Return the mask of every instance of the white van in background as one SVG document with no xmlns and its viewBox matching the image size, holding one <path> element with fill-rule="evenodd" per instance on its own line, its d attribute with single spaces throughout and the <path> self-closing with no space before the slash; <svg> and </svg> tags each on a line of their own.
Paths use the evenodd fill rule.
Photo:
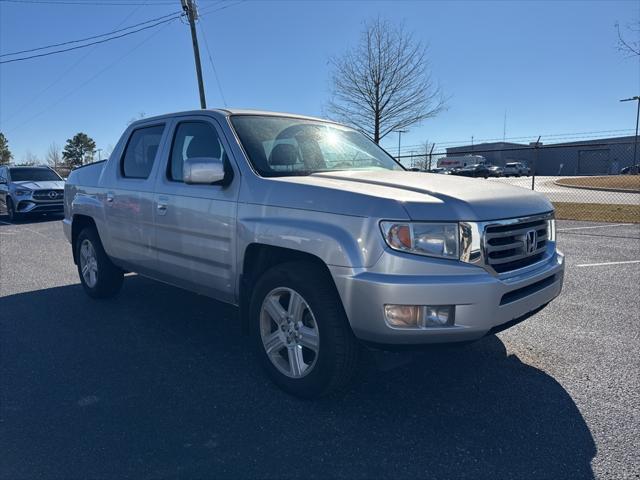
<svg viewBox="0 0 640 480">
<path fill-rule="evenodd" d="M 484 156 L 478 155 L 465 155 L 463 156 L 450 156 L 444 157 L 438 160 L 437 165 L 440 168 L 452 169 L 461 168 L 472 165 L 486 165 L 486 160 Z"/>
</svg>

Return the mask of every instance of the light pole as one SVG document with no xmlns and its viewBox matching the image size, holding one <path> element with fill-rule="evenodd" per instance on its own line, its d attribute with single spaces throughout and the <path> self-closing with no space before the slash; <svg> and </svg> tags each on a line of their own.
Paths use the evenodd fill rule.
<svg viewBox="0 0 640 480">
<path fill-rule="evenodd" d="M 639 123 L 640 119 L 640 96 L 636 96 L 629 98 L 620 100 L 620 102 L 637 101 L 637 109 L 636 124 L 635 133 L 634 146 L 633 161 L 633 165 L 636 165 L 638 163 L 637 158 L 638 132 Z"/>
<path fill-rule="evenodd" d="M 398 154 L 397 161 L 400 162 L 401 144 L 401 137 L 402 133 L 406 133 L 408 131 L 406 130 L 405 130 L 400 129 L 395 131 L 398 133 Z"/>
</svg>

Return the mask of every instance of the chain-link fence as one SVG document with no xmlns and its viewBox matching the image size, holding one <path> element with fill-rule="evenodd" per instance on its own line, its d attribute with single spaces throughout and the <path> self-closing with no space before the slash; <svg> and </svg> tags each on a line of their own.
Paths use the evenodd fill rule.
<svg viewBox="0 0 640 480">
<path fill-rule="evenodd" d="M 560 219 L 640 223 L 640 148 L 635 137 L 605 141 L 588 141 L 547 145 L 537 142 L 525 145 L 502 142 L 494 144 L 482 144 L 471 147 L 456 147 L 420 155 L 402 155 L 398 158 L 405 166 L 423 171 L 472 177 L 488 181 L 506 183 L 540 192 L 546 195 L 556 208 L 556 216 Z"/>
</svg>

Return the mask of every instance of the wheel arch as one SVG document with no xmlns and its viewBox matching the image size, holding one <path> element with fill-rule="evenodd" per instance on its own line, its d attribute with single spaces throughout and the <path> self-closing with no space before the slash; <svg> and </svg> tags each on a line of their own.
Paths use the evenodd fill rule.
<svg viewBox="0 0 640 480">
<path fill-rule="evenodd" d="M 249 323 L 248 309 L 252 290 L 256 282 L 264 272 L 277 265 L 290 262 L 306 262 L 311 263 L 319 267 L 333 287 L 336 288 L 333 278 L 325 262 L 319 257 L 313 254 L 303 251 L 256 242 L 248 245 L 245 250 L 242 265 L 242 270 L 240 274 L 239 293 L 240 320 L 243 333 L 248 333 Z"/>
<path fill-rule="evenodd" d="M 71 241 L 73 256 L 73 260 L 76 266 L 78 262 L 77 255 L 76 242 L 79 235 L 82 230 L 88 227 L 93 227 L 98 235 L 99 235 L 96 224 L 93 218 L 87 215 L 75 214 L 72 221 L 71 237 Z"/>
</svg>

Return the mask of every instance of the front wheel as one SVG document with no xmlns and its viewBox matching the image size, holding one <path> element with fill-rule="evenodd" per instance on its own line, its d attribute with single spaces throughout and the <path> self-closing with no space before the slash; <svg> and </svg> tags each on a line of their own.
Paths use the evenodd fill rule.
<svg viewBox="0 0 640 480">
<path fill-rule="evenodd" d="M 7 197 L 6 205 L 7 209 L 7 214 L 9 218 L 10 221 L 12 222 L 20 220 L 21 216 L 20 214 L 16 212 L 14 203 L 13 202 L 11 198 L 12 197 Z"/>
<path fill-rule="evenodd" d="M 357 367 L 359 345 L 350 328 L 339 297 L 331 280 L 323 269 L 310 262 L 292 262 L 275 266 L 263 274 L 255 286 L 250 305 L 250 317 L 255 346 L 259 359 L 273 381 L 288 393 L 305 398 L 312 398 L 327 395 L 348 385 Z"/>
<path fill-rule="evenodd" d="M 77 238 L 75 246 L 79 277 L 82 285 L 86 293 L 93 298 L 107 298 L 116 295 L 122 286 L 123 280 L 124 272 L 112 263 L 104 250 L 97 232 L 94 227 L 87 227 L 81 231 Z"/>
</svg>

